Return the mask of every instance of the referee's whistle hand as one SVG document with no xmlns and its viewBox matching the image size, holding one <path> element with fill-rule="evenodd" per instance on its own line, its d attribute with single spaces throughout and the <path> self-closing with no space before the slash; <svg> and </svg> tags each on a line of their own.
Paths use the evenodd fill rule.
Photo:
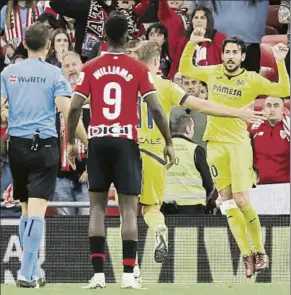
<svg viewBox="0 0 291 295">
<path fill-rule="evenodd" d="M 76 170 L 76 159 L 80 161 L 81 161 L 80 155 L 77 147 L 74 145 L 68 143 L 67 150 L 67 160 L 69 164 L 72 168 L 74 170 Z"/>
</svg>

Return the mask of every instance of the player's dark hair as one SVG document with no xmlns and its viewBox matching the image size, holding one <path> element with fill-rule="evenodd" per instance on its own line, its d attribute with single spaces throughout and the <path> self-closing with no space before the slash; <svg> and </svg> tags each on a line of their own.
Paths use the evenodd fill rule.
<svg viewBox="0 0 291 295">
<path fill-rule="evenodd" d="M 127 19 L 126 18 L 123 13 L 116 11 L 114 11 L 109 14 L 109 16 L 105 22 L 105 26 L 106 40 L 109 44 L 110 46 L 119 47 L 117 46 L 122 46 L 127 43 L 128 25 Z"/>
<path fill-rule="evenodd" d="M 182 114 L 182 115 L 174 117 L 170 122 L 170 130 L 172 135 L 179 134 L 183 134 L 186 132 L 186 128 L 193 125 L 193 120 L 190 115 L 191 114 Z"/>
<path fill-rule="evenodd" d="M 222 47 L 222 52 L 224 52 L 226 45 L 230 43 L 236 44 L 241 51 L 242 55 L 244 53 L 246 53 L 246 46 L 244 41 L 238 37 L 236 36 L 229 38 L 224 40 Z"/>
<path fill-rule="evenodd" d="M 25 35 L 25 38 L 26 44 L 29 50 L 35 51 L 39 51 L 45 48 L 49 39 L 49 31 L 47 27 L 41 23 L 35 23 L 27 28 Z"/>
</svg>

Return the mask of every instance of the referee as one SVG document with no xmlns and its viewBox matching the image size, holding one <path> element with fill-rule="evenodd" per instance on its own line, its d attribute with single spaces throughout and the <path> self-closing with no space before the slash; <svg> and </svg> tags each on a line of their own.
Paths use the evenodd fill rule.
<svg viewBox="0 0 291 295">
<path fill-rule="evenodd" d="M 59 159 L 59 153 L 57 141 L 56 122 L 56 107 L 67 116 L 70 105 L 69 99 L 72 93 L 71 87 L 62 74 L 60 69 L 44 61 L 50 47 L 49 34 L 48 29 L 43 24 L 34 24 L 26 30 L 24 46 L 28 49 L 28 59 L 20 63 L 9 65 L 1 74 L 1 107 L 7 100 L 9 105 L 8 118 L 8 133 L 10 138 L 8 155 L 13 179 L 14 199 L 19 199 L 22 207 L 22 216 L 20 220 L 19 230 L 20 240 L 23 247 L 23 258 L 21 268 L 17 282 L 17 287 L 32 288 L 45 285 L 45 280 L 42 278 L 38 264 L 38 253 L 43 233 L 44 223 L 44 218 L 49 200 L 53 197 L 56 182 Z"/>
</svg>

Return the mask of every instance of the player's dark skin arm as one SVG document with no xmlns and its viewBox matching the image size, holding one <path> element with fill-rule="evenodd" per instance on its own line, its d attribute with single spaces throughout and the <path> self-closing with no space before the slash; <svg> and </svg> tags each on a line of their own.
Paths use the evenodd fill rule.
<svg viewBox="0 0 291 295">
<path fill-rule="evenodd" d="M 84 97 L 81 96 L 77 94 L 74 94 L 71 104 L 68 116 L 68 120 L 67 124 L 68 128 L 68 142 L 73 145 L 75 141 L 75 134 L 76 130 L 80 117 L 82 111 L 82 107 L 84 103 Z"/>
<path fill-rule="evenodd" d="M 150 110 L 155 123 L 159 129 L 163 136 L 167 145 L 172 145 L 172 140 L 168 121 L 166 115 L 157 98 L 156 94 L 149 94 L 149 95 L 145 97 L 144 101 L 147 103 L 148 107 Z"/>
</svg>

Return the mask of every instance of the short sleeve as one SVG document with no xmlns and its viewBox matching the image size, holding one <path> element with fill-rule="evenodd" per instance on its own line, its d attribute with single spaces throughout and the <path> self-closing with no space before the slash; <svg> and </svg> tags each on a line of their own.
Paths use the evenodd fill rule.
<svg viewBox="0 0 291 295">
<path fill-rule="evenodd" d="M 60 96 L 71 97 L 72 95 L 72 89 L 69 83 L 63 75 L 63 74 L 60 73 L 57 77 L 56 82 L 55 80 L 54 97 Z"/>
<path fill-rule="evenodd" d="M 139 76 L 139 92 L 141 93 L 142 99 L 151 94 L 156 92 L 156 90 L 154 84 L 153 78 L 151 73 L 147 67 L 143 65 L 141 68 L 141 72 Z"/>
<path fill-rule="evenodd" d="M 180 86 L 173 82 L 170 82 L 170 86 L 168 92 L 169 90 L 169 96 L 171 100 L 172 105 L 174 106 L 178 106 L 183 105 L 183 104 L 188 96 L 190 95 L 184 91 Z"/>
<path fill-rule="evenodd" d="M 6 67 L 1 73 L 1 96 L 6 98 L 7 99 L 8 99 L 7 82 L 9 73 L 8 75 L 8 68 Z M 15 78 L 16 80 L 16 77 Z"/>
<path fill-rule="evenodd" d="M 78 81 L 75 88 L 74 92 L 79 95 L 83 97 L 86 99 L 89 97 L 90 93 L 90 75 L 88 69 L 89 68 L 85 65 L 84 65 L 81 72 L 80 72 Z"/>
</svg>

